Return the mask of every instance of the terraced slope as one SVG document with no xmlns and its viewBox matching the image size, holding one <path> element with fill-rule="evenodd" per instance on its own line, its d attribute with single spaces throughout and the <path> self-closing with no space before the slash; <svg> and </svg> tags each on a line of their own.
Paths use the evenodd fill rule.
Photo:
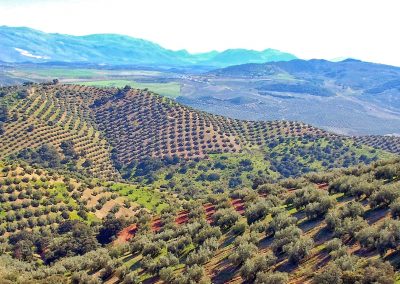
<svg viewBox="0 0 400 284">
<path fill-rule="evenodd" d="M 400 173 L 399 160 L 389 162 L 377 163 L 369 167 L 361 167 L 305 176 L 296 180 L 287 180 L 277 184 L 265 184 L 258 187 L 256 192 L 243 190 L 233 193 L 229 196 L 219 195 L 209 196 L 203 200 L 203 207 L 189 206 L 184 210 L 150 220 L 146 231 L 141 230 L 144 224 L 135 224 L 122 231 L 116 245 L 130 240 L 133 254 L 127 253 L 120 258 L 124 263 L 135 270 L 139 280 L 155 283 L 161 280 L 165 283 L 178 283 L 182 277 L 193 277 L 193 267 L 198 267 L 197 278 L 214 283 L 338 283 L 332 280 L 332 273 L 340 281 L 367 283 L 393 283 L 399 267 L 399 256 L 398 252 L 400 241 L 397 230 L 400 225 L 398 220 L 400 195 L 398 190 Z M 146 240 L 153 240 L 156 244 L 167 248 L 167 254 L 162 250 L 155 254 L 151 254 L 148 246 L 139 246 Z M 114 283 L 115 277 L 105 283 Z M 165 259 L 173 261 L 171 266 Z M 388 243 L 386 237 L 392 239 Z M 200 229 L 191 231 L 195 227 Z M 145 252 L 138 256 L 138 252 Z"/>
<path fill-rule="evenodd" d="M 62 221 L 75 218 L 81 220 L 83 202 L 78 193 L 82 192 L 81 188 L 92 185 L 77 179 L 67 179 L 55 173 L 33 168 L 27 165 L 0 164 L 0 183 L 5 190 L 0 193 L 2 199 L 0 219 L 0 228 L 2 248 L 7 253 L 0 256 L 0 275 L 3 280 L 19 283 L 52 283 L 55 279 L 64 283 L 81 280 L 105 283 L 265 283 L 393 283 L 399 278 L 400 217 L 400 161 L 397 159 L 363 166 L 306 175 L 297 179 L 287 179 L 273 184 L 269 183 L 261 184 L 254 190 L 241 189 L 229 194 L 213 194 L 196 201 L 185 202 L 181 204 L 173 203 L 161 212 L 150 214 L 143 211 L 119 237 L 116 241 L 101 249 L 94 246 L 88 249 L 88 243 L 96 243 L 94 236 L 99 230 L 91 230 L 82 224 Z M 84 238 L 85 252 L 76 251 L 65 236 L 72 238 L 71 244 Z M 55 260 L 51 265 L 34 266 L 29 260 Z M 69 250 L 70 255 L 52 255 L 51 250 L 59 251 L 57 245 Z M 86 222 L 93 222 L 95 217 L 90 211 Z M 43 240 L 32 242 L 31 236 L 41 236 Z M 64 231 L 69 225 L 74 233 L 69 235 Z M 93 189 L 97 191 L 101 186 L 95 185 Z M 31 244 L 30 250 L 25 246 Z"/>
<path fill-rule="evenodd" d="M 0 278 L 13 283 L 171 283 L 176 284 L 215 283 L 393 283 L 399 271 L 400 225 L 400 160 L 375 161 L 394 156 L 362 144 L 349 137 L 337 136 L 301 123 L 284 121 L 264 122 L 239 121 L 196 111 L 145 90 L 125 89 L 105 89 L 71 85 L 48 84 L 9 88 L 0 90 L 0 252 Z M 34 162 L 48 162 L 47 169 L 12 160 L 19 158 Z M 124 173 L 123 178 L 134 180 L 135 184 L 114 181 L 120 178 L 114 167 Z M 336 167 L 347 167 L 320 173 L 309 173 Z M 52 157 L 63 158 L 53 167 Z M 351 167 L 360 163 L 372 164 Z"/>
<path fill-rule="evenodd" d="M 88 106 L 97 95 L 103 96 L 109 90 L 91 89 L 90 87 L 70 86 L 37 85 L 33 87 L 16 90 L 9 89 L 8 96 L 14 96 L 19 93 L 25 93 L 24 98 L 16 100 L 8 109 L 10 120 L 4 124 L 4 132 L 1 136 L 0 156 L 7 156 L 11 154 L 16 154 L 27 148 L 36 148 L 45 144 L 51 144 L 61 152 L 60 145 L 63 141 L 72 141 L 75 152 L 79 153 L 78 168 L 82 168 L 84 161 L 90 160 L 86 173 L 101 177 L 112 179 L 119 176 L 113 167 L 110 157 L 110 146 L 98 130 Z"/>
<path fill-rule="evenodd" d="M 361 136 L 357 137 L 354 137 L 355 141 L 360 144 L 368 145 L 372 147 L 384 150 L 392 153 L 399 154 L 400 156 L 400 137 L 392 136 Z"/>
<path fill-rule="evenodd" d="M 147 91 L 131 90 L 125 90 L 118 95 L 94 104 L 93 109 L 96 116 L 97 123 L 116 150 L 118 160 L 125 164 L 148 157 L 159 158 L 176 155 L 181 158 L 190 159 L 197 157 L 201 158 L 210 153 L 234 153 L 239 152 L 245 147 L 265 145 L 272 137 L 291 137 L 309 135 L 321 137 L 330 137 L 329 133 L 323 131 L 302 123 L 292 122 L 254 122 L 234 120 L 201 112 L 185 107 L 170 100 Z"/>
<path fill-rule="evenodd" d="M 357 144 L 349 137 L 338 136 L 300 122 L 282 121 L 273 121 L 269 122 L 236 120 L 195 110 L 148 91 L 126 88 L 118 91 L 115 95 L 96 100 L 91 107 L 98 126 L 113 147 L 113 160 L 125 179 L 146 184 L 152 184 L 157 188 L 162 188 L 188 198 L 214 190 L 231 189 L 242 186 L 251 186 L 254 178 L 261 175 L 268 179 L 297 176 L 307 172 L 354 165 L 360 163 L 367 163 L 388 156 L 382 151 L 376 151 L 372 148 Z"/>
<path fill-rule="evenodd" d="M 170 197 L 158 192 L 151 191 L 147 188 L 126 184 L 109 182 L 105 183 L 100 183 L 94 179 L 81 179 L 74 176 L 66 176 L 55 171 L 33 167 L 25 163 L 8 163 L 0 161 L 0 236 L 12 234 L 25 229 L 37 230 L 56 226 L 67 220 L 80 220 L 87 223 L 98 222 L 110 213 L 117 217 L 132 218 L 143 208 L 155 214 L 167 206 Z"/>
<path fill-rule="evenodd" d="M 0 105 L 5 106 L 7 115 L 1 115 L 4 109 L 0 113 L 0 155 L 6 157 L 25 157 L 37 154 L 23 152 L 27 149 L 40 149 L 44 145 L 52 145 L 63 159 L 61 164 L 66 164 L 68 169 L 110 180 L 121 178 L 117 170 L 121 170 L 125 177 L 130 177 L 132 169 L 136 171 L 138 163 L 151 159 L 156 160 L 176 159 L 180 161 L 207 160 L 213 155 L 214 159 L 224 154 L 232 154 L 239 159 L 249 155 L 256 158 L 255 163 L 264 161 L 273 178 L 297 175 L 309 171 L 352 165 L 362 162 L 369 162 L 380 158 L 380 152 L 375 153 L 371 148 L 355 145 L 352 139 L 330 133 L 300 122 L 280 121 L 269 122 L 236 120 L 206 113 L 189 108 L 146 90 L 130 89 L 102 88 L 74 85 L 36 84 L 1 89 Z M 67 160 L 66 147 L 73 150 L 72 159 Z M 287 169 L 291 164 L 295 165 L 295 170 Z M 258 167 L 257 171 L 266 169 Z"/>
</svg>

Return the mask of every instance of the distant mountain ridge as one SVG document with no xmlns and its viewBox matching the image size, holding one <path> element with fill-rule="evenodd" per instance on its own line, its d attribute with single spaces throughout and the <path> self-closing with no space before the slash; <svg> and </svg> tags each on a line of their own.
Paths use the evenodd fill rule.
<svg viewBox="0 0 400 284">
<path fill-rule="evenodd" d="M 195 108 L 221 115 L 225 115 L 234 118 L 252 120 L 273 120 L 286 119 L 306 122 L 334 132 L 349 135 L 369 135 L 378 134 L 382 135 L 400 133 L 400 67 L 386 65 L 360 61 L 355 59 L 348 59 L 338 62 L 318 59 L 306 60 L 297 59 L 285 62 L 271 62 L 260 64 L 246 64 L 217 69 L 198 75 L 193 82 L 189 79 L 185 81 L 182 94 L 178 101 Z"/>
<path fill-rule="evenodd" d="M 256 64 L 252 63 L 227 67 L 208 72 L 209 75 L 217 76 L 230 77 L 255 78 L 268 77 L 280 75 L 280 81 L 286 85 L 295 84 L 307 81 L 321 85 L 325 81 L 334 81 L 338 85 L 342 87 L 350 87 L 354 89 L 363 89 L 364 94 L 374 94 L 393 89 L 399 90 L 400 86 L 400 67 L 361 61 L 356 59 L 349 58 L 342 61 L 336 62 L 320 59 L 305 60 L 297 59 L 285 62 L 268 62 L 261 64 Z M 289 80 L 283 80 L 284 75 L 289 75 L 293 78 Z M 279 80 L 277 80 L 271 83 L 275 83 Z M 297 82 L 293 81 L 295 78 Z"/>
<path fill-rule="evenodd" d="M 34 62 L 34 63 L 53 62 L 87 63 L 113 65 L 167 66 L 173 67 L 201 65 L 201 66 L 222 67 L 233 65 L 249 63 L 261 63 L 273 61 L 286 61 L 296 59 L 295 55 L 272 49 L 260 51 L 241 49 L 231 49 L 221 52 L 214 51 L 203 53 L 192 54 L 184 50 L 175 51 L 166 49 L 155 43 L 145 40 L 117 34 L 96 34 L 84 36 L 76 36 L 46 33 L 25 27 L 14 27 L 0 26 L 0 61 L 11 63 Z"/>
</svg>

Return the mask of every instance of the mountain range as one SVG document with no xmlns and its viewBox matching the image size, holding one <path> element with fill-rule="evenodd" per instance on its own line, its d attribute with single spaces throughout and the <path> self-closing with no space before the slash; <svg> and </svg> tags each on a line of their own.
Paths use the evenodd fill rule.
<svg viewBox="0 0 400 284">
<path fill-rule="evenodd" d="M 34 62 L 32 63 L 54 62 L 85 63 L 111 65 L 132 65 L 148 67 L 180 67 L 201 66 L 220 67 L 248 63 L 261 63 L 273 61 L 285 61 L 295 59 L 295 55 L 272 49 L 267 49 L 260 51 L 241 49 L 229 49 L 221 52 L 215 51 L 192 54 L 185 50 L 174 51 L 166 49 L 155 43 L 145 40 L 117 34 L 95 34 L 84 36 L 77 36 L 46 33 L 26 27 L 16 27 L 0 26 L 0 61 L 11 63 Z"/>
</svg>

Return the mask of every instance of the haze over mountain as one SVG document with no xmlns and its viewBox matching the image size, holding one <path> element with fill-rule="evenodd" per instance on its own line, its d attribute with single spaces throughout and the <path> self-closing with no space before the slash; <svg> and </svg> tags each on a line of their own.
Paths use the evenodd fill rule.
<svg viewBox="0 0 400 284">
<path fill-rule="evenodd" d="M 206 53 L 191 54 L 185 50 L 175 51 L 166 49 L 150 41 L 117 34 L 96 34 L 84 36 L 75 36 L 59 34 L 50 34 L 24 27 L 13 27 L 1 26 L 0 31 L 0 61 L 12 63 L 31 62 L 39 63 L 46 62 L 90 63 L 112 65 L 132 65 L 166 67 L 192 66 L 197 65 L 219 67 L 248 63 L 261 63 L 273 61 L 285 61 L 295 59 L 295 55 L 272 49 L 267 49 L 260 51 L 241 49 L 231 49 L 221 52 L 213 51 Z"/>
</svg>

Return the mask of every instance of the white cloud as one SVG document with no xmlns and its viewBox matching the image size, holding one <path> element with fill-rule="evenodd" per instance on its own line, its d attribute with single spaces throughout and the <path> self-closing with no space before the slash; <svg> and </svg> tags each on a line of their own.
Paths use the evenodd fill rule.
<svg viewBox="0 0 400 284">
<path fill-rule="evenodd" d="M 303 58 L 325 58 L 352 57 L 375 62 L 400 65 L 400 43 L 398 36 L 400 2 L 396 0 L 274 0 L 204 0 L 200 1 L 184 0 L 148 0 L 144 1 L 128 0 L 88 0 L 52 1 L 44 0 L 34 1 L 18 0 L 8 1 L 0 0 L 0 24 L 15 26 L 27 26 L 50 32 L 56 32 L 80 35 L 94 33 L 120 33 L 151 40 L 171 49 L 187 49 L 193 52 L 208 51 L 214 49 L 220 50 L 239 47 L 255 49 L 275 48 L 293 53 Z"/>
</svg>

